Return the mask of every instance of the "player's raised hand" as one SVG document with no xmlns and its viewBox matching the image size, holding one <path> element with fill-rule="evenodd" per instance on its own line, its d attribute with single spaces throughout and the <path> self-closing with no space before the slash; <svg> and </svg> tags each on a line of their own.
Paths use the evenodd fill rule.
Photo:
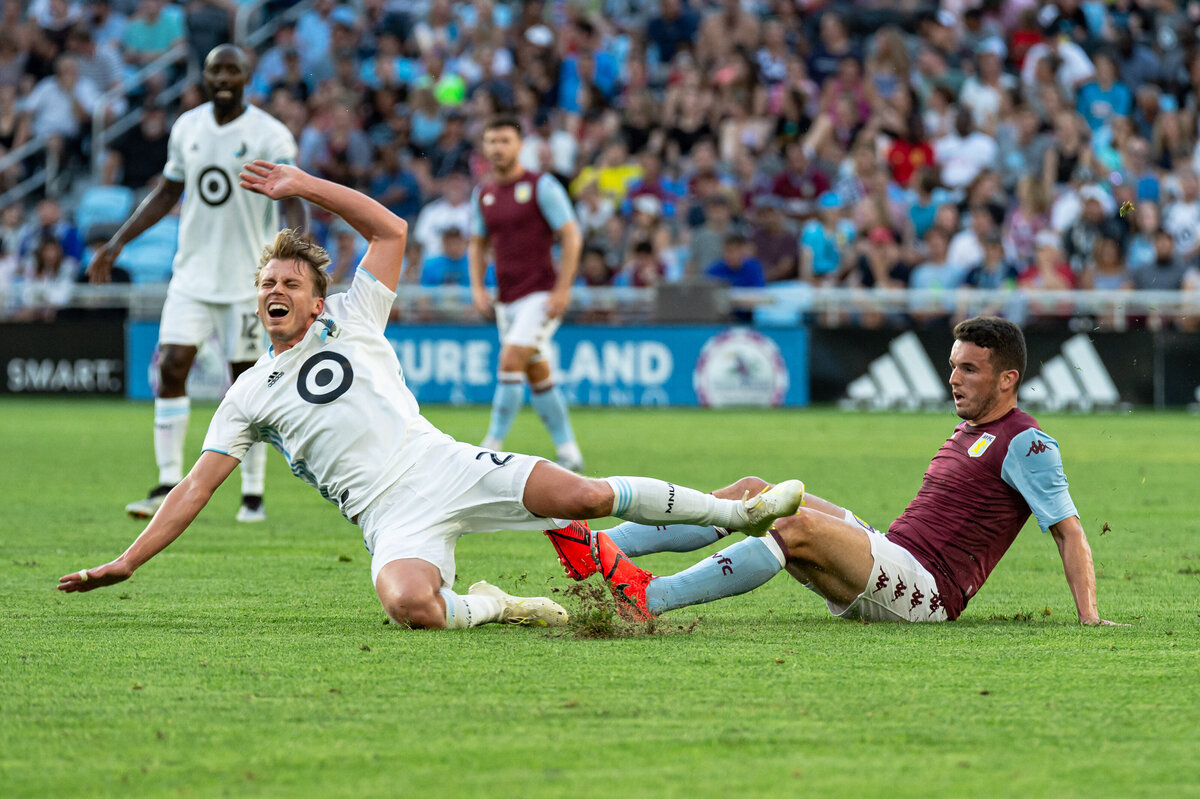
<svg viewBox="0 0 1200 799">
<path fill-rule="evenodd" d="M 85 569 L 59 578 L 58 589 L 65 592 L 84 592 L 122 582 L 129 578 L 133 572 L 129 565 L 118 560 L 95 568 Z"/>
<path fill-rule="evenodd" d="M 302 181 L 309 176 L 298 167 L 261 160 L 257 160 L 252 163 L 243 165 L 243 170 L 239 175 L 241 187 L 264 195 L 274 200 L 278 200 L 300 195 Z"/>
<path fill-rule="evenodd" d="M 111 242 L 103 245 L 95 251 L 93 258 L 86 271 L 90 283 L 97 285 L 109 282 L 115 261 L 120 254 L 122 247 L 114 246 Z"/>
</svg>

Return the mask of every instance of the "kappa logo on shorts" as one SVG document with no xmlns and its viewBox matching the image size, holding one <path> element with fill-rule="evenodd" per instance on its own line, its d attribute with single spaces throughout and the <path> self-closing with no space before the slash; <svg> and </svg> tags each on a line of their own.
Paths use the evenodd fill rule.
<svg viewBox="0 0 1200 799">
<path fill-rule="evenodd" d="M 871 593 L 877 593 L 888 585 L 890 581 L 890 577 L 886 573 L 881 566 L 880 572 L 875 584 L 875 590 Z"/>
<path fill-rule="evenodd" d="M 925 595 L 920 590 L 918 586 L 914 586 L 910 601 L 910 609 L 916 609 L 921 603 Z"/>
<path fill-rule="evenodd" d="M 943 604 L 940 594 L 932 593 L 929 600 L 930 614 L 931 616 L 941 608 Z"/>
<path fill-rule="evenodd" d="M 898 579 L 893 595 L 893 601 L 897 600 L 905 594 L 907 587 L 905 583 L 900 579 Z"/>
</svg>

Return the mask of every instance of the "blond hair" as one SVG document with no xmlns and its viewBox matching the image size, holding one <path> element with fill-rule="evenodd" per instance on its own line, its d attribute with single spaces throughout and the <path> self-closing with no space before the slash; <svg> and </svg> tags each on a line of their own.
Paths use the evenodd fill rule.
<svg viewBox="0 0 1200 799">
<path fill-rule="evenodd" d="M 294 261 L 308 265 L 314 280 L 314 296 L 326 298 L 329 282 L 329 276 L 326 269 L 331 262 L 328 252 L 322 247 L 304 238 L 298 230 L 285 228 L 277 233 L 272 243 L 264 247 L 260 257 L 259 267 L 255 279 L 255 286 L 261 285 L 261 272 L 271 260 Z"/>
</svg>

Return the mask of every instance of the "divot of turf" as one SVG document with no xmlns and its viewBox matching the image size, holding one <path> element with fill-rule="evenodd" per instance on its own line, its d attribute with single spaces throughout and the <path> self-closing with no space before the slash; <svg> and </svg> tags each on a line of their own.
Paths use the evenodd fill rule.
<svg viewBox="0 0 1200 799">
<path fill-rule="evenodd" d="M 571 613 L 567 628 L 570 635 L 577 639 L 602 639 L 625 638 L 654 635 L 692 634 L 701 620 L 697 618 L 687 624 L 674 624 L 655 618 L 645 621 L 628 620 L 620 617 L 615 600 L 601 584 L 584 582 L 574 584 L 561 592 L 574 599 L 575 608 Z"/>
</svg>

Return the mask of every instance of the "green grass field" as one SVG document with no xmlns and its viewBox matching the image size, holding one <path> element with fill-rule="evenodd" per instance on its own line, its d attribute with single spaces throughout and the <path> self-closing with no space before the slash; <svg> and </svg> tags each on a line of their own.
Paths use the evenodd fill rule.
<svg viewBox="0 0 1200 799">
<path fill-rule="evenodd" d="M 1079 628 L 1054 543 L 1030 524 L 959 622 L 934 627 L 833 621 L 814 596 L 782 574 L 754 594 L 666 615 L 655 633 L 608 639 L 496 626 L 457 632 L 412 632 L 387 625 L 372 588 L 360 533 L 271 454 L 266 525 L 236 526 L 237 480 L 224 487 L 189 532 L 125 584 L 80 596 L 55 591 L 58 575 L 114 558 L 141 529 L 121 511 L 154 482 L 149 404 L 25 400 L 0 402 L 0 438 L 5 448 L 0 547 L 0 796 L 459 796 L 467 797 L 684 796 L 1195 796 L 1200 743 L 1200 418 L 1142 413 L 1041 419 L 1061 444 L 1074 495 L 1095 552 L 1101 614 L 1130 628 Z M 750 472 L 772 480 L 801 476 L 810 488 L 884 527 L 916 491 L 925 465 L 956 422 L 952 415 L 852 415 L 824 410 L 755 413 L 578 409 L 574 420 L 592 475 L 646 473 L 711 489 Z M 510 532 L 463 538 L 458 550 L 459 588 L 484 578 L 516 592 L 544 593 L 569 587 L 542 535 Z M 429 409 L 430 419 L 460 439 L 477 440 L 486 425 L 486 409 Z M 527 410 L 509 443 L 513 449 L 545 453 L 549 443 Z M 675 572 L 706 553 L 643 558 L 656 572 Z M 212 407 L 200 407 L 191 418 L 190 458 L 197 454 Z"/>
</svg>

